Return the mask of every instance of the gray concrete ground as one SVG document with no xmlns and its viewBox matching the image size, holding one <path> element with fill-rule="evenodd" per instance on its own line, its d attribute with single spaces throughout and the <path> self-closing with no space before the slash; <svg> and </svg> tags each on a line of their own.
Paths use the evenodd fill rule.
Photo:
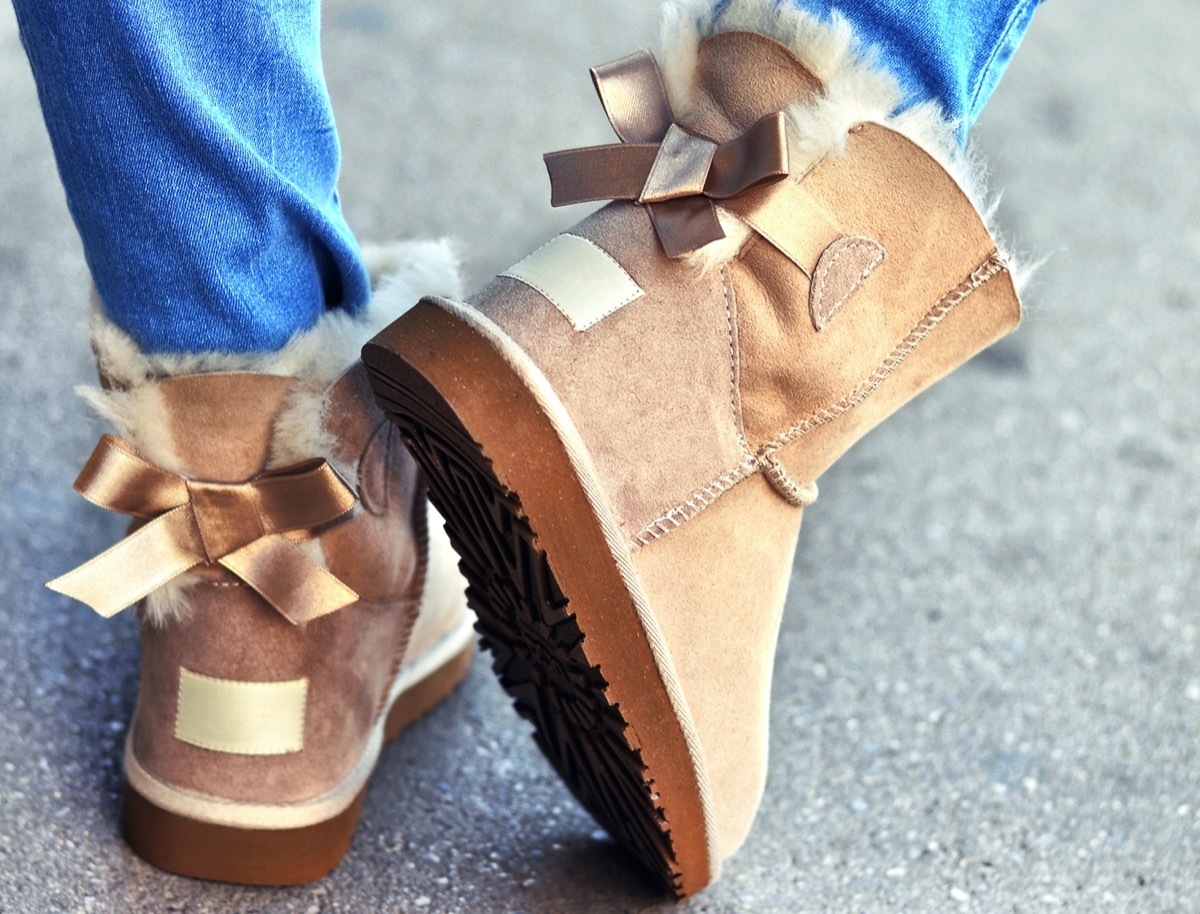
<svg viewBox="0 0 1200 914">
<path fill-rule="evenodd" d="M 40 585 L 117 537 L 122 523 L 76 498 L 69 485 L 99 431 L 70 390 L 92 373 L 81 327 L 86 277 L 8 5 L 0 5 L 0 467 L 0 610 L 6 645 L 0 661 L 0 908 L 6 911 L 356 911 L 1035 912 L 1049 911 L 1182 912 L 1200 910 L 1200 408 L 1200 290 L 1200 70 L 1200 8 L 1186 0 L 1153 0 L 1138 7 L 1092 0 L 1057 0 L 1047 5 L 976 132 L 1005 196 L 998 217 L 1020 249 L 1049 258 L 1030 288 L 1024 328 L 871 435 L 822 480 L 822 498 L 806 519 L 779 651 L 772 720 L 773 760 L 765 804 L 749 841 L 719 884 L 678 909 L 654 891 L 557 783 L 480 659 L 460 692 L 385 753 L 349 859 L 326 881 L 294 890 L 256 890 L 190 881 L 155 872 L 128 852 L 118 833 L 119 752 L 136 689 L 133 617 L 105 622 Z M 653 39 L 655 5 L 635 0 L 564 4 L 463 0 L 421 5 L 332 0 L 327 7 L 327 66 L 346 144 L 344 196 L 351 223 L 364 239 L 447 233 L 462 239 L 477 283 L 580 214 L 550 212 L 539 152 L 609 138 L 585 68 Z"/>
</svg>

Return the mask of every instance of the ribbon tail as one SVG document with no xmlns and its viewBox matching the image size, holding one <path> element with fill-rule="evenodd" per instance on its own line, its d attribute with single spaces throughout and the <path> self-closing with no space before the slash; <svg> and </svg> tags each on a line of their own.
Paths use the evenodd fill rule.
<svg viewBox="0 0 1200 914">
<path fill-rule="evenodd" d="M 203 561 L 203 552 L 186 548 L 197 541 L 190 507 L 184 505 L 164 514 L 74 570 L 47 583 L 47 587 L 86 604 L 106 619 L 140 600 L 159 587 Z"/>
<path fill-rule="evenodd" d="M 647 176 L 652 168 L 659 148 L 658 144 L 614 144 L 547 153 L 543 156 L 551 184 L 551 205 L 556 207 L 578 203 L 606 200 L 635 200 L 639 198 Z"/>
<path fill-rule="evenodd" d="M 293 625 L 303 624 L 346 607 L 359 600 L 358 594 L 325 568 L 311 558 L 293 542 L 280 535 L 265 536 L 220 559 L 220 563 L 248 585 Z"/>
<path fill-rule="evenodd" d="M 725 208 L 742 219 L 755 231 L 781 252 L 810 278 L 821 255 L 831 244 L 845 234 L 830 213 L 799 184 L 789 178 L 774 183 L 750 189 L 722 203 Z"/>
<path fill-rule="evenodd" d="M 682 256 L 725 237 L 725 233 L 720 223 L 715 205 L 706 197 L 695 196 L 648 204 L 646 206 L 665 253 L 673 258 Z"/>
</svg>

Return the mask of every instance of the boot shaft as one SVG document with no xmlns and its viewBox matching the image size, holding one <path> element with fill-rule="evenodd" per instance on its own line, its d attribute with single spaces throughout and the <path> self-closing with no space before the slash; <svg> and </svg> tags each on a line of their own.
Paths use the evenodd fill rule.
<svg viewBox="0 0 1200 914">
<path fill-rule="evenodd" d="M 811 206 L 795 214 L 798 233 L 813 239 L 811 261 L 795 263 L 763 238 L 751 236 L 725 265 L 735 310 L 742 426 L 752 452 L 785 465 L 796 482 L 809 484 L 864 433 L 920 391 L 1016 326 L 1021 311 L 1002 255 L 965 191 L 930 153 L 894 129 L 878 123 L 851 124 L 857 115 L 836 75 L 825 86 L 780 43 L 746 33 L 722 33 L 700 43 L 691 83 L 674 87 L 687 129 L 723 143 L 774 111 L 786 112 L 793 167 L 787 180 L 796 183 Z"/>
</svg>

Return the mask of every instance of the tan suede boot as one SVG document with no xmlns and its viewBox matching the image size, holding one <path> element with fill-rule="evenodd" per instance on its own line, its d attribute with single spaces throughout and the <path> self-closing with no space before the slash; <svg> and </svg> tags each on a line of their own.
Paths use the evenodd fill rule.
<svg viewBox="0 0 1200 914">
<path fill-rule="evenodd" d="M 128 537 L 110 551 L 49 585 L 109 615 L 140 599 L 142 658 L 139 697 L 126 744 L 124 832 L 136 853 L 162 869 L 197 877 L 259 885 L 310 882 L 331 870 L 348 850 L 371 773 L 384 743 L 446 696 L 466 673 L 474 637 L 455 557 L 438 524 L 430 525 L 423 481 L 415 464 L 374 403 L 356 350 L 383 322 L 372 318 L 414 290 L 456 287 L 452 262 L 440 244 L 418 244 L 393 248 L 394 265 L 429 282 L 390 281 L 362 320 L 331 313 L 279 353 L 266 356 L 146 356 L 97 309 L 91 335 L 106 389 L 89 397 L 123 436 L 103 438 L 75 485 L 88 500 L 135 517 Z"/>
<path fill-rule="evenodd" d="M 597 89 L 622 144 L 547 156 L 556 202 L 617 199 L 506 272 L 466 302 L 426 299 L 363 350 L 374 389 L 425 471 L 471 585 L 469 594 L 501 680 L 536 728 L 536 740 L 582 803 L 669 887 L 683 896 L 706 886 L 746 837 L 764 788 L 772 660 L 803 508 L 816 497 L 815 479 L 850 445 L 915 394 L 1017 325 L 1020 309 L 1006 261 L 950 167 L 956 167 L 949 129 L 927 108 L 891 118 L 899 98 L 893 82 L 856 57 L 845 23 L 827 25 L 774 0 L 709 1 L 671 6 L 663 78 L 645 53 L 593 71 Z"/>
</svg>

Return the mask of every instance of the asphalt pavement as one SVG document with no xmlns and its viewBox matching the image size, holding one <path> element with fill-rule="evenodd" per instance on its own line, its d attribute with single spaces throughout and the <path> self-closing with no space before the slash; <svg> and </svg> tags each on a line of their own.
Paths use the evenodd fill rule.
<svg viewBox="0 0 1200 914">
<path fill-rule="evenodd" d="M 69 487 L 100 430 L 71 389 L 93 376 L 83 328 L 87 268 L 66 208 L 10 6 L 0 5 L 0 726 L 0 912 L 756 912 L 1196 912 L 1200 906 L 1200 162 L 1200 6 L 1186 0 L 1048 2 L 973 135 L 1003 196 L 997 217 L 1017 249 L 1045 262 L 1028 288 L 1023 328 L 872 433 L 821 480 L 821 500 L 806 513 L 778 655 L 766 800 L 750 838 L 717 885 L 679 907 L 660 895 L 560 786 L 480 657 L 461 690 L 385 752 L 348 860 L 318 885 L 274 890 L 210 884 L 162 874 L 135 858 L 119 836 L 120 750 L 136 692 L 136 625 L 130 613 L 107 622 L 41 586 L 120 536 L 121 520 L 87 505 Z M 640 0 L 575 3 L 457 0 L 425 5 L 331 0 L 326 5 L 326 65 L 344 142 L 343 198 L 351 225 L 364 240 L 447 234 L 461 241 L 474 287 L 582 214 L 550 211 L 541 151 L 610 140 L 586 68 L 655 41 L 656 5 Z"/>
</svg>

